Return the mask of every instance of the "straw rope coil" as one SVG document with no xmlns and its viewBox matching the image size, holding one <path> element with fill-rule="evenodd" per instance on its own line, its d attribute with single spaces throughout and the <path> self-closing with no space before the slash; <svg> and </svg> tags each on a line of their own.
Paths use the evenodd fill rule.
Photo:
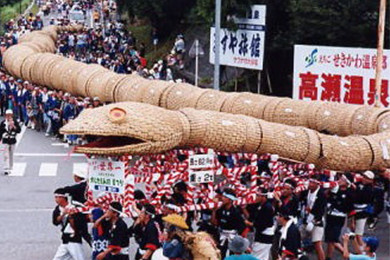
<svg viewBox="0 0 390 260">
<path fill-rule="evenodd" d="M 373 151 L 371 147 L 367 141 L 362 137 L 357 136 L 343 137 L 332 136 L 320 134 L 320 139 L 322 146 L 322 156 L 319 161 L 318 165 L 321 167 L 324 167 L 336 170 L 350 171 L 359 169 L 360 170 L 370 169 L 371 167 L 374 156 Z"/>
<path fill-rule="evenodd" d="M 305 101 L 295 100 L 289 99 L 285 99 L 276 105 L 273 114 L 272 121 L 275 122 L 290 125 L 301 126 L 308 127 L 308 122 L 307 118 L 305 114 L 310 103 Z"/>
<path fill-rule="evenodd" d="M 27 57 L 23 63 L 21 69 L 21 75 L 23 79 L 30 81 L 32 81 L 32 70 L 34 66 L 36 66 L 37 61 L 39 60 L 42 54 L 36 53 L 37 54 L 33 54 Z"/>
<path fill-rule="evenodd" d="M 223 105 L 227 97 L 226 93 L 214 90 L 205 90 L 205 92 L 201 95 L 197 101 L 196 105 L 196 109 L 203 110 L 221 111 Z"/>
<path fill-rule="evenodd" d="M 377 132 L 382 132 L 389 131 L 390 129 L 390 111 L 387 111 L 383 113 L 378 117 L 376 125 L 377 125 Z"/>
<path fill-rule="evenodd" d="M 191 127 L 191 134 L 190 139 L 192 143 L 202 147 L 209 147 L 214 149 L 218 149 L 222 151 L 234 151 L 238 152 L 243 151 L 244 145 L 251 146 L 246 142 L 247 134 L 247 130 L 245 118 L 244 116 L 238 116 L 226 113 L 222 113 L 207 111 L 201 111 L 187 108 L 189 109 L 180 109 L 186 115 L 190 122 Z M 253 129 L 257 127 L 252 124 Z M 193 124 L 196 128 L 192 128 Z"/>
<path fill-rule="evenodd" d="M 141 100 L 142 96 L 142 90 L 141 81 L 143 81 L 143 78 L 135 75 L 126 75 L 120 82 L 115 85 L 114 94 L 114 101 L 116 102 L 129 101 L 137 101 Z"/>
<path fill-rule="evenodd" d="M 263 119 L 270 122 L 274 122 L 276 118 L 276 113 L 275 115 L 276 109 L 279 105 L 281 103 L 289 99 L 285 98 L 276 98 L 272 100 L 271 100 L 265 104 L 264 112 L 263 115 Z"/>
<path fill-rule="evenodd" d="M 380 133 L 374 135 L 366 136 L 362 137 L 369 143 L 371 149 L 373 152 L 373 159 L 372 163 L 371 168 L 378 169 L 390 168 L 390 136 L 386 133 Z"/>
<path fill-rule="evenodd" d="M 143 79 L 142 80 L 140 84 L 144 87 L 140 88 L 142 89 L 142 96 L 140 100 L 139 101 L 143 103 L 146 103 L 157 106 L 159 105 L 164 92 L 169 86 L 169 82 L 156 82 L 156 84 L 150 84 L 149 80 Z"/>
<path fill-rule="evenodd" d="M 231 111 L 235 104 L 237 99 L 239 98 L 241 93 L 231 92 L 230 93 L 226 93 L 226 97 L 227 96 L 222 106 L 220 111 L 223 112 L 227 113 L 231 113 Z"/>
<path fill-rule="evenodd" d="M 42 56 L 42 60 L 40 59 L 38 60 L 38 64 L 32 68 L 32 75 L 33 81 L 34 83 L 46 86 L 52 86 L 49 80 L 52 79 L 48 76 L 50 75 L 52 70 L 55 66 L 57 64 L 63 61 L 64 59 L 63 57 L 51 54 L 43 54 L 46 56 Z"/>
<path fill-rule="evenodd" d="M 108 71 L 108 70 L 99 65 L 95 64 L 93 64 L 86 67 L 85 67 L 80 70 L 77 76 L 72 83 L 72 86 L 78 86 L 74 89 L 77 91 L 73 94 L 83 96 L 87 96 L 86 89 L 89 81 L 100 73 L 102 73 Z"/>
<path fill-rule="evenodd" d="M 113 99 L 109 100 L 112 95 L 112 93 L 106 93 L 106 87 L 110 79 L 116 75 L 118 74 L 108 70 L 100 73 L 98 73 L 91 78 L 87 83 L 86 88 L 86 92 L 87 96 L 92 97 L 98 97 L 101 101 L 106 102 L 108 101 L 112 103 Z"/>
<path fill-rule="evenodd" d="M 261 102 L 265 100 L 264 96 L 256 95 L 252 93 L 246 92 L 244 92 L 239 94 L 239 95 L 235 100 L 235 102 L 233 106 L 230 110 L 231 113 L 236 114 L 242 114 L 250 116 L 254 116 L 260 112 L 256 109 L 256 104 Z"/>
<path fill-rule="evenodd" d="M 303 127 L 293 127 L 279 124 L 271 123 L 261 120 L 262 138 L 260 147 L 257 153 L 261 154 L 268 153 L 277 154 L 282 157 L 290 158 L 294 158 L 299 161 L 305 161 L 309 154 L 310 144 L 310 138 Z"/>
<path fill-rule="evenodd" d="M 197 88 L 189 84 L 185 83 L 178 83 L 172 88 L 170 88 L 168 93 L 167 94 L 167 108 L 172 110 L 176 110 L 181 108 L 190 107 L 195 107 L 199 98 L 199 97 L 206 91 L 199 88 Z"/>
<path fill-rule="evenodd" d="M 378 108 L 363 106 L 360 107 L 360 108 L 356 110 L 353 116 L 352 121 L 352 132 L 355 134 L 363 135 L 367 135 L 376 133 L 377 129 L 377 121 L 380 116 L 381 115 L 386 112 L 390 110 L 388 109 L 382 108 Z"/>
</svg>

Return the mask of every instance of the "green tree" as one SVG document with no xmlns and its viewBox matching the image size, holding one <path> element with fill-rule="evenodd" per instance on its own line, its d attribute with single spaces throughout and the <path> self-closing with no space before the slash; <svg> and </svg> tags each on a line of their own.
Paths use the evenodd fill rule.
<svg viewBox="0 0 390 260">
<path fill-rule="evenodd" d="M 119 0 L 118 3 L 119 10 L 122 12 L 127 12 L 131 18 L 132 17 L 136 16 L 141 19 L 147 19 L 151 22 L 152 26 L 158 30 L 159 35 L 163 37 L 168 36 L 172 33 L 185 17 L 192 8 L 196 2 L 196 0 L 127 0 Z"/>
</svg>

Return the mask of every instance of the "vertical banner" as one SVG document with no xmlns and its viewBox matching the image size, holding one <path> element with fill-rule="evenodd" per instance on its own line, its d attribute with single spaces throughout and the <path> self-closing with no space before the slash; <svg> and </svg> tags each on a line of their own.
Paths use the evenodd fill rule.
<svg viewBox="0 0 390 260">
<path fill-rule="evenodd" d="M 371 105 L 375 104 L 375 70 L 377 62 L 376 49 L 352 48 L 334 47 L 299 45 L 295 45 L 294 52 L 293 98 L 303 100 L 316 100 L 337 102 L 350 104 Z M 383 60 L 383 66 L 380 101 L 384 107 L 388 107 L 390 102 L 389 93 L 389 85 L 390 75 L 389 60 L 390 50 L 385 50 Z"/>
<path fill-rule="evenodd" d="M 230 66 L 256 70 L 262 70 L 263 68 L 265 37 L 266 13 L 266 5 L 253 5 L 247 18 L 235 19 L 235 23 L 238 25 L 238 30 L 232 31 L 225 29 L 221 29 L 220 34 L 220 38 L 221 42 L 220 47 L 220 64 Z M 215 28 L 211 26 L 210 33 L 210 63 L 214 65 L 215 55 Z"/>
</svg>

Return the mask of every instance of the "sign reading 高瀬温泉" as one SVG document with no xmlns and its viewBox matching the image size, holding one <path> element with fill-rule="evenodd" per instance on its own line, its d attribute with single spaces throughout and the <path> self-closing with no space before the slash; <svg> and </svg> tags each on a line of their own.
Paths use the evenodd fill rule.
<svg viewBox="0 0 390 260">
<path fill-rule="evenodd" d="M 375 74 L 377 62 L 377 56 L 376 49 L 334 47 L 299 45 L 295 45 L 294 56 L 293 98 L 304 100 L 316 100 L 329 101 L 352 104 L 362 104 L 371 105 L 375 103 Z M 390 70 L 389 65 L 390 50 L 385 50 L 384 52 L 380 101 L 384 107 L 388 107 L 390 102 L 389 93 Z"/>
<path fill-rule="evenodd" d="M 120 161 L 113 161 L 106 159 L 88 159 L 89 175 L 89 188 L 94 191 L 122 194 L 123 194 L 125 185 L 125 163 Z"/>
<path fill-rule="evenodd" d="M 266 9 L 266 5 L 253 5 L 249 13 L 247 18 L 238 18 L 234 20 L 239 29 L 236 31 L 232 31 L 225 29 L 221 29 L 220 36 L 220 64 L 230 66 L 258 70 L 262 70 L 263 68 L 264 49 L 265 39 Z M 210 63 L 214 64 L 215 56 L 215 28 L 211 26 L 210 35 Z"/>
</svg>

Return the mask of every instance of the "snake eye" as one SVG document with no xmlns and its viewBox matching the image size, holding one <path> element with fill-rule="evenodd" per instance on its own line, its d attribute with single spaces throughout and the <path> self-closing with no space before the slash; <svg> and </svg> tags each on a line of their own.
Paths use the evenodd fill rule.
<svg viewBox="0 0 390 260">
<path fill-rule="evenodd" d="M 117 107 L 113 108 L 112 108 L 109 113 L 109 118 L 111 121 L 111 122 L 120 124 L 121 123 L 125 121 L 126 111 L 124 109 Z"/>
</svg>

